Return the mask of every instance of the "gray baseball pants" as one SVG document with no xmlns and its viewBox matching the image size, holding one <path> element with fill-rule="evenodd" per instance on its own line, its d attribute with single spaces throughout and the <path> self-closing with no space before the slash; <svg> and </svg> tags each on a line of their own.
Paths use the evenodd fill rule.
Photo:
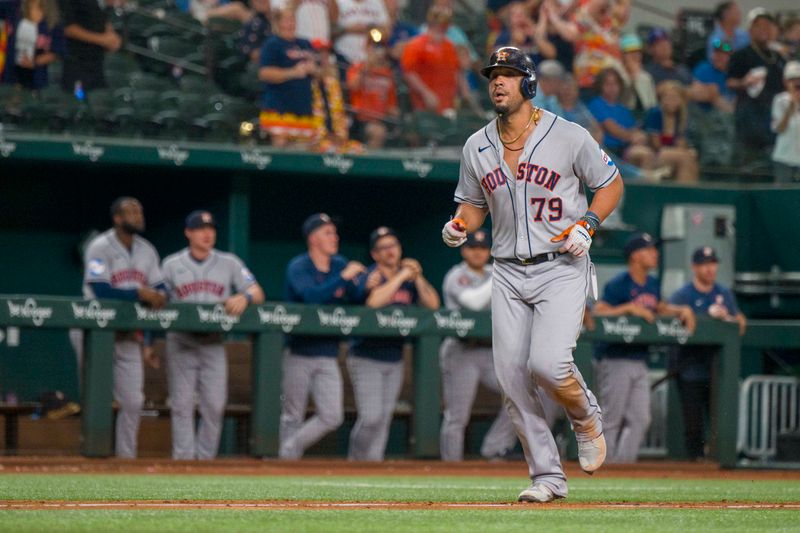
<svg viewBox="0 0 800 533">
<path fill-rule="evenodd" d="M 218 338 L 210 339 L 191 334 L 181 333 L 168 333 L 166 339 L 166 359 L 171 413 L 172 455 L 173 459 L 185 460 L 200 459 L 208 460 L 216 457 L 218 450 L 227 396 L 228 367 L 224 347 Z M 195 432 L 195 408 L 196 404 L 200 415 L 199 426 Z"/>
<path fill-rule="evenodd" d="M 135 458 L 137 454 L 137 442 L 141 413 L 144 402 L 143 386 L 144 380 L 144 371 L 140 342 L 129 340 L 117 340 L 114 345 L 115 355 L 113 369 L 113 398 L 117 402 L 119 409 L 116 420 L 116 435 L 115 452 L 117 457 L 124 458 Z"/>
<path fill-rule="evenodd" d="M 440 449 L 441 459 L 447 461 L 463 461 L 465 431 L 470 419 L 472 408 L 479 384 L 483 385 L 494 392 L 501 393 L 494 370 L 491 347 L 470 347 L 453 338 L 446 338 L 440 348 L 440 366 L 442 375 L 444 411 L 440 437 Z M 515 446 L 516 434 L 506 408 L 502 407 L 484 438 L 481 448 L 481 455 L 488 458 L 501 455 Z"/>
<path fill-rule="evenodd" d="M 404 375 L 404 361 L 386 362 L 350 355 L 347 359 L 347 368 L 353 385 L 357 414 L 357 420 L 350 434 L 348 455 L 348 460 L 367 461 L 383 461 L 391 423 L 396 405 L 401 391 Z"/>
<path fill-rule="evenodd" d="M 598 390 L 604 416 L 604 428 L 608 452 L 608 462 L 613 463 L 636 463 L 639 449 L 649 427 L 651 419 L 650 408 L 650 384 L 647 363 L 637 359 L 613 358 L 604 358 L 597 362 L 596 371 Z"/>
<path fill-rule="evenodd" d="M 302 356 L 287 352 L 284 356 L 283 363 L 282 392 L 282 409 L 280 425 L 280 440 L 279 457 L 285 459 L 296 459 L 301 458 L 307 448 L 318 442 L 321 438 L 341 425 L 344 419 L 343 408 L 343 384 L 341 372 L 336 357 L 320 356 Z M 313 397 L 316 413 L 306 421 L 306 415 L 309 393 Z"/>
<path fill-rule="evenodd" d="M 603 433 L 602 415 L 596 399 L 585 383 L 573 359 L 573 353 L 579 333 L 589 286 L 589 257 L 578 258 L 567 254 L 548 262 L 527 266 L 499 260 L 494 263 L 492 305 L 493 351 L 496 374 L 505 398 L 505 403 L 523 448 L 532 482 L 547 486 L 557 496 L 567 496 L 567 483 L 554 438 L 548 426 L 540 396 L 540 388 L 565 410 L 579 441 L 591 440 Z"/>
</svg>

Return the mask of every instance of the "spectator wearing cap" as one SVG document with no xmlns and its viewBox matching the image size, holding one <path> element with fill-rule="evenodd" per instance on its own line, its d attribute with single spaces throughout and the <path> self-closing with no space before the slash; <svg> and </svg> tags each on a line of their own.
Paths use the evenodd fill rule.
<svg viewBox="0 0 800 533">
<path fill-rule="evenodd" d="M 656 165 L 669 167 L 676 182 L 687 183 L 695 182 L 699 179 L 698 152 L 688 143 L 687 132 L 689 116 L 687 90 L 685 86 L 675 80 L 667 80 L 660 83 L 657 87 L 659 106 L 649 109 L 644 120 L 644 129 L 649 136 L 650 144 L 656 155 Z"/>
<path fill-rule="evenodd" d="M 447 461 L 461 461 L 464 455 L 464 437 L 479 384 L 498 394 L 500 390 L 494 370 L 490 339 L 461 339 L 449 336 L 440 346 L 439 359 L 442 376 L 443 406 L 443 417 L 440 435 L 440 445 L 441 459 Z M 467 239 L 461 249 L 462 262 L 452 267 L 444 277 L 443 290 L 445 307 L 450 310 L 489 311 L 491 302 L 492 268 L 490 262 L 491 237 L 485 229 L 479 229 L 468 234 Z M 517 438 L 507 412 L 502 406 L 484 439 L 479 453 L 485 458 L 504 457 L 514 448 Z"/>
<path fill-rule="evenodd" d="M 347 359 L 347 367 L 353 386 L 358 416 L 350 435 L 348 456 L 349 460 L 372 461 L 383 461 L 391 422 L 404 378 L 403 349 L 404 343 L 402 338 L 356 338 Z M 372 232 L 369 241 L 371 256 L 375 262 L 358 281 L 360 292 L 368 307 L 375 308 L 393 307 L 397 309 L 406 306 L 418 305 L 430 309 L 437 309 L 441 303 L 436 291 L 423 275 L 421 265 L 417 260 L 403 257 L 403 250 L 397 235 L 391 228 L 382 226 Z"/>
<path fill-rule="evenodd" d="M 409 86 L 412 106 L 415 111 L 430 111 L 441 115 L 454 112 L 457 105 L 456 99 L 458 94 L 474 106 L 475 102 L 466 79 L 458 52 L 455 46 L 445 35 L 453 13 L 450 10 L 435 6 L 428 10 L 427 31 L 412 39 L 405 47 L 401 60 L 401 66 L 404 78 Z"/>
<path fill-rule="evenodd" d="M 675 80 L 686 86 L 690 85 L 691 81 L 691 76 L 687 68 L 684 65 L 675 63 L 673 56 L 673 47 L 670 35 L 664 28 L 655 28 L 650 31 L 647 39 L 650 62 L 645 67 L 652 77 L 656 86 L 663 81 L 670 80 Z"/>
<path fill-rule="evenodd" d="M 283 357 L 282 404 L 279 457 L 286 459 L 299 459 L 308 448 L 343 423 L 343 382 L 338 360 L 341 338 L 334 336 L 307 336 L 289 335 L 287 339 L 287 349 Z M 287 266 L 285 289 L 285 301 L 320 305 L 331 304 L 338 305 L 358 302 L 358 291 L 354 281 L 357 276 L 365 272 L 365 266 L 358 262 L 349 261 L 339 254 L 339 237 L 333 220 L 326 213 L 317 213 L 308 217 L 302 225 L 302 231 L 309 251 L 293 258 Z M 314 398 L 315 414 L 306 420 L 309 394 Z"/>
<path fill-rule="evenodd" d="M 637 34 L 626 34 L 621 37 L 620 44 L 622 52 L 622 61 L 625 70 L 626 88 L 623 98 L 624 105 L 633 111 L 636 116 L 641 116 L 649 109 L 657 105 L 657 98 L 653 78 L 648 71 L 643 68 L 643 43 Z"/>
<path fill-rule="evenodd" d="M 596 343 L 595 356 L 598 360 L 596 372 L 599 393 L 598 398 L 603 412 L 604 432 L 608 448 L 608 461 L 615 463 L 632 463 L 636 461 L 639 449 L 650 423 L 650 384 L 647 365 L 648 345 L 636 343 L 627 344 Z M 677 316 L 691 332 L 695 328 L 695 317 L 690 307 L 669 304 L 662 300 L 659 281 L 649 272 L 658 267 L 659 255 L 655 239 L 647 233 L 631 235 L 624 248 L 627 269 L 611 279 L 604 288 L 602 298 L 596 303 L 593 312 L 596 317 L 633 316 L 652 323 L 657 316 Z"/>
<path fill-rule="evenodd" d="M 213 333 L 196 333 L 171 331 L 166 334 L 166 359 L 171 413 L 172 457 L 179 460 L 212 459 L 217 455 L 227 397 L 227 363 L 222 334 Z M 186 217 L 184 234 L 188 242 L 188 247 L 164 259 L 162 268 L 170 299 L 174 302 L 222 304 L 227 315 L 240 316 L 250 304 L 262 304 L 266 296 L 251 272 L 238 256 L 216 250 L 217 223 L 214 217 L 209 211 L 199 210 L 191 213 Z M 200 422 L 195 430 L 195 406 L 200 415 Z"/>
<path fill-rule="evenodd" d="M 561 112 L 561 116 L 565 119 L 578 124 L 586 129 L 598 143 L 602 142 L 603 136 L 603 131 L 598 122 L 583 102 L 579 98 L 579 89 L 576 78 L 571 74 L 566 74 L 560 85 L 558 95 L 558 102 Z"/>
<path fill-rule="evenodd" d="M 557 60 L 547 59 L 536 66 L 537 82 L 537 91 L 533 101 L 534 105 L 558 115 L 562 115 L 562 111 L 558 102 L 558 94 L 566 72 L 563 66 Z"/>
<path fill-rule="evenodd" d="M 772 129 L 776 136 L 776 141 L 772 156 L 774 168 L 775 181 L 779 183 L 800 183 L 800 61 L 789 61 L 784 69 L 784 83 L 786 90 L 775 96 L 773 100 L 771 114 L 772 119 L 771 123 Z"/>
<path fill-rule="evenodd" d="M 272 144 L 279 147 L 285 147 L 291 141 L 309 141 L 315 138 L 320 126 L 320 120 L 314 117 L 312 109 L 312 82 L 319 69 L 310 41 L 296 37 L 296 24 L 294 12 L 288 8 L 274 13 L 274 25 L 277 33 L 265 41 L 261 51 L 260 64 L 258 75 L 263 87 L 261 103 L 260 125 L 263 131 L 270 135 Z"/>
<path fill-rule="evenodd" d="M 739 163 L 749 163 L 762 160 L 766 148 L 774 143 L 774 135 L 770 127 L 771 108 L 773 97 L 783 90 L 783 76 L 784 60 L 770 45 L 777 36 L 778 27 L 773 16 L 763 8 L 754 8 L 748 14 L 749 30 L 751 41 L 750 46 L 737 51 L 732 55 L 729 66 L 727 84 L 729 88 L 737 93 L 735 116 L 737 147 L 736 152 L 740 159 Z"/>
<path fill-rule="evenodd" d="M 365 62 L 351 65 L 347 72 L 347 86 L 349 93 L 351 107 L 355 113 L 357 137 L 365 142 L 368 148 L 377 149 L 384 147 L 388 133 L 387 120 L 399 120 L 399 112 L 396 87 L 387 44 L 384 40 L 375 40 L 371 38 L 367 44 L 367 54 Z"/>
<path fill-rule="evenodd" d="M 383 0 L 336 0 L 338 8 L 338 18 L 334 33 L 334 48 L 337 54 L 344 59 L 347 65 L 364 61 L 366 54 L 366 45 L 368 36 L 371 31 L 376 30 L 388 35 L 390 24 L 390 19 Z"/>
<path fill-rule="evenodd" d="M 733 52 L 733 47 L 728 41 L 714 40 L 711 44 L 711 52 L 708 59 L 698 63 L 693 70 L 692 92 L 695 96 L 694 101 L 698 103 L 703 110 L 707 111 L 715 108 L 723 112 L 729 113 L 733 111 L 735 98 L 735 94 L 727 85 L 727 75 L 731 56 Z"/>
<path fill-rule="evenodd" d="M 740 27 L 742 20 L 742 13 L 737 1 L 725 1 L 719 3 L 714 10 L 714 15 L 715 25 L 707 40 L 707 59 L 710 60 L 713 54 L 713 43 L 717 41 L 722 41 L 730 43 L 734 51 L 742 49 L 746 47 L 750 44 L 750 36 L 747 30 Z"/>
<path fill-rule="evenodd" d="M 684 346 L 677 349 L 669 358 L 669 374 L 676 378 L 683 414 L 686 451 L 690 460 L 701 460 L 704 456 L 705 440 L 704 420 L 709 420 L 711 368 L 711 354 L 706 346 Z M 708 245 L 694 250 L 692 257 L 692 265 L 693 279 L 674 293 L 669 301 L 673 305 L 690 307 L 695 314 L 725 321 L 736 322 L 739 327 L 739 334 L 744 335 L 746 327 L 746 318 L 737 305 L 735 297 L 730 289 L 717 283 L 719 259 L 714 249 Z"/>
</svg>

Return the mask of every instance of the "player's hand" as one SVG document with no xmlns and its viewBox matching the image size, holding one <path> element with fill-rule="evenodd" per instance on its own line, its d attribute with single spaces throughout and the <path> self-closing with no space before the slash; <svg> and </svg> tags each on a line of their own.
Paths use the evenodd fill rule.
<svg viewBox="0 0 800 533">
<path fill-rule="evenodd" d="M 465 242 L 467 237 L 466 227 L 461 219 L 456 218 L 446 223 L 442 230 L 442 238 L 445 244 L 449 247 L 459 247 Z"/>
<path fill-rule="evenodd" d="M 416 278 L 422 274 L 422 268 L 420 263 L 415 259 L 410 258 L 406 258 L 401 261 L 401 267 L 407 267 L 411 269 L 414 273 L 413 279 L 416 280 Z"/>
<path fill-rule="evenodd" d="M 148 287 L 140 287 L 137 291 L 139 300 L 152 308 L 157 309 L 163 308 L 167 301 L 167 297 L 163 292 L 152 289 Z"/>
<path fill-rule="evenodd" d="M 368 275 L 365 285 L 366 290 L 370 291 L 382 284 L 382 274 L 376 269 Z"/>
<path fill-rule="evenodd" d="M 584 221 L 579 220 L 576 224 L 572 225 L 557 236 L 551 239 L 553 243 L 565 241 L 563 245 L 559 248 L 559 252 L 564 253 L 570 253 L 577 257 L 581 257 L 587 254 L 592 244 L 592 236 L 593 232 Z"/>
<path fill-rule="evenodd" d="M 224 305 L 226 313 L 232 316 L 240 316 L 244 312 L 248 305 L 247 298 L 242 294 L 237 294 L 230 297 L 226 300 Z"/>
<path fill-rule="evenodd" d="M 160 369 L 160 359 L 154 350 L 153 346 L 142 346 L 142 356 L 145 363 L 149 366 L 154 369 Z"/>
<path fill-rule="evenodd" d="M 350 281 L 362 273 L 366 272 L 366 267 L 362 263 L 355 261 L 351 261 L 346 264 L 340 275 L 344 281 Z"/>
<path fill-rule="evenodd" d="M 654 312 L 647 308 L 636 304 L 631 302 L 629 309 L 630 314 L 638 317 L 643 319 L 649 323 L 653 323 L 656 317 Z"/>
<path fill-rule="evenodd" d="M 681 321 L 686 329 L 692 334 L 693 334 L 696 328 L 696 317 L 692 309 L 688 306 L 682 306 L 679 312 L 678 317 Z"/>
<path fill-rule="evenodd" d="M 408 266 L 402 266 L 397 275 L 404 281 L 412 281 L 416 277 L 416 273 L 413 269 Z"/>
<path fill-rule="evenodd" d="M 114 30 L 109 30 L 104 33 L 102 39 L 102 46 L 108 50 L 108 51 L 115 52 L 121 47 L 122 42 L 120 37 Z"/>
</svg>

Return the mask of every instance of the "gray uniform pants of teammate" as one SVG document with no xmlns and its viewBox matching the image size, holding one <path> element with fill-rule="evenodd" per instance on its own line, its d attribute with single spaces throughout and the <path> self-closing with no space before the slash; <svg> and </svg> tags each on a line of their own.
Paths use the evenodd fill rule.
<svg viewBox="0 0 800 533">
<path fill-rule="evenodd" d="M 650 384 L 647 365 L 644 361 L 620 358 L 602 358 L 596 366 L 598 392 L 604 415 L 604 429 L 608 450 L 608 463 L 634 463 L 637 459 L 639 447 L 643 441 L 651 421 L 650 406 Z"/>
<path fill-rule="evenodd" d="M 444 409 L 440 438 L 440 447 L 441 459 L 447 461 L 462 461 L 464 453 L 464 433 L 469 422 L 479 383 L 496 393 L 501 391 L 495 375 L 491 347 L 470 347 L 455 339 L 449 338 L 442 343 L 440 350 L 440 366 L 442 374 Z M 506 409 L 502 407 L 484 438 L 480 452 L 483 457 L 499 456 L 513 448 L 516 442 L 516 435 L 513 425 Z"/>
<path fill-rule="evenodd" d="M 137 454 L 137 443 L 141 412 L 144 402 L 143 386 L 144 380 L 144 371 L 140 343 L 133 340 L 117 340 L 114 344 L 113 383 L 113 399 L 117 402 L 119 410 L 117 414 L 115 429 L 116 436 L 115 449 L 115 456 L 122 458 L 135 458 Z M 75 350 L 79 377 L 82 381 L 82 374 L 84 358 L 83 350 L 84 330 L 76 329 L 70 329 L 69 334 L 70 342 Z"/>
<path fill-rule="evenodd" d="M 115 452 L 117 457 L 124 458 L 135 458 L 137 454 L 137 442 L 141 413 L 144 402 L 143 386 L 144 380 L 144 372 L 140 342 L 128 340 L 117 340 L 114 345 L 115 355 L 113 369 L 113 398 L 117 402 L 119 409 L 116 420 L 116 439 Z"/>
<path fill-rule="evenodd" d="M 353 386 L 358 416 L 350 435 L 348 456 L 348 460 L 369 461 L 383 461 L 391 423 L 404 378 L 404 364 L 402 360 L 397 362 L 385 362 L 350 355 L 347 359 L 347 367 Z"/>
<path fill-rule="evenodd" d="M 301 356 L 286 352 L 283 359 L 282 398 L 282 409 L 280 425 L 280 442 L 279 457 L 286 459 L 299 459 L 307 449 L 327 434 L 340 426 L 343 421 L 343 381 L 337 358 L 324 356 Z M 309 392 L 313 397 L 316 413 L 306 421 L 306 414 Z"/>
<path fill-rule="evenodd" d="M 224 347 L 218 338 L 211 338 L 181 333 L 168 333 L 166 341 L 166 361 L 171 411 L 172 457 L 179 460 L 212 459 L 217 456 L 227 396 L 227 378 L 228 368 Z M 195 433 L 195 407 L 196 403 L 200 416 L 200 423 Z"/>
<path fill-rule="evenodd" d="M 498 260 L 494 265 L 492 300 L 493 347 L 495 370 L 513 423 L 522 444 L 532 481 L 547 486 L 557 496 L 567 496 L 567 484 L 554 438 L 548 426 L 539 396 L 539 386 L 564 408 L 579 440 L 590 440 L 600 435 L 603 429 L 601 412 L 596 399 L 585 383 L 573 359 L 573 352 L 580 329 L 589 283 L 589 259 L 563 255 L 552 261 L 536 265 L 524 266 Z"/>
</svg>

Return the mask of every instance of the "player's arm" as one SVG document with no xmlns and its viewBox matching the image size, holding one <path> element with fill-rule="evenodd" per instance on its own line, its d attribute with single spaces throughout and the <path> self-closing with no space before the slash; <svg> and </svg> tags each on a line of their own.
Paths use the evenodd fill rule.
<svg viewBox="0 0 800 533">
<path fill-rule="evenodd" d="M 610 304 L 605 301 L 601 300 L 597 301 L 591 313 L 596 316 L 607 316 L 612 317 L 626 315 L 636 316 L 643 318 L 649 322 L 653 321 L 653 314 L 647 309 L 637 305 L 632 302 L 627 302 L 617 305 Z"/>
<path fill-rule="evenodd" d="M 463 229 L 468 232 L 473 231 L 481 227 L 485 221 L 489 211 L 488 207 L 478 207 L 468 203 L 461 203 L 457 209 L 453 220 L 457 219 L 463 222 Z"/>
<path fill-rule="evenodd" d="M 615 177 L 607 186 L 596 190 L 591 204 L 588 210 L 597 215 L 601 222 L 605 220 L 614 210 L 617 206 L 624 192 L 624 185 L 619 172 Z"/>
<path fill-rule="evenodd" d="M 383 284 L 371 290 L 368 295 L 365 302 L 366 306 L 373 308 L 379 308 L 390 304 L 394 295 L 406 281 L 411 280 L 416 273 L 410 267 L 404 266 L 393 276 Z"/>
<path fill-rule="evenodd" d="M 692 333 L 694 332 L 696 325 L 696 317 L 691 307 L 687 305 L 678 305 L 666 302 L 662 300 L 658 302 L 657 311 L 658 316 L 670 316 L 679 318 L 686 328 Z"/>
</svg>

